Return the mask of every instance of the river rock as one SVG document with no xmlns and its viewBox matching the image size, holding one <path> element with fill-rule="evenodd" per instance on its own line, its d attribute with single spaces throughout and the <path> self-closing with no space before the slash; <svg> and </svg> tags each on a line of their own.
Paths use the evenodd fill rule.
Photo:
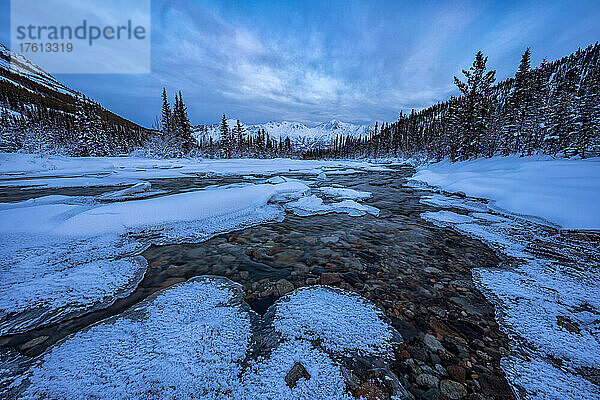
<svg viewBox="0 0 600 400">
<path fill-rule="evenodd" d="M 436 376 L 429 374 L 423 373 L 425 374 L 421 374 L 416 377 L 416 381 L 419 385 L 431 388 L 437 388 L 438 384 L 439 384 L 439 380 Z"/>
<path fill-rule="evenodd" d="M 440 384 L 440 390 L 443 395 L 452 400 L 457 400 L 462 398 L 466 396 L 467 394 L 466 388 L 461 384 L 455 381 L 449 380 L 442 380 Z"/>
<path fill-rule="evenodd" d="M 440 398 L 440 391 L 434 388 L 432 388 L 428 390 L 421 395 L 421 399 L 426 400 L 434 400 Z"/>
<path fill-rule="evenodd" d="M 342 279 L 338 273 L 333 273 L 325 272 L 320 274 L 320 280 L 321 284 L 326 285 L 332 285 L 341 282 Z"/>
<path fill-rule="evenodd" d="M 282 296 L 294 290 L 294 286 L 292 283 L 285 279 L 281 279 L 275 283 L 279 296 Z"/>
<path fill-rule="evenodd" d="M 430 334 L 426 334 L 423 340 L 425 344 L 431 351 L 445 353 L 446 351 L 445 349 L 439 340 L 434 336 Z"/>
<path fill-rule="evenodd" d="M 23 350 L 27 350 L 40 344 L 46 341 L 49 337 L 50 336 L 39 336 L 29 341 L 22 345 L 21 349 Z"/>
<path fill-rule="evenodd" d="M 466 372 L 464 368 L 460 366 L 456 365 L 451 365 L 446 368 L 447 371 L 451 378 L 452 377 L 456 381 L 464 383 L 465 381 L 466 376 Z"/>
</svg>

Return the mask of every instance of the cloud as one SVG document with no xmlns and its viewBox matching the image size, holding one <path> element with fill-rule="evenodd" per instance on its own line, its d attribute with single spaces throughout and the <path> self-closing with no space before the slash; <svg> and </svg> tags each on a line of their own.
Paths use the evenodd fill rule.
<svg viewBox="0 0 600 400">
<path fill-rule="evenodd" d="M 126 77 L 104 77 L 95 84 L 90 80 L 69 78 L 90 95 L 101 93 L 106 105 L 117 104 L 122 113 L 150 121 L 159 111 L 160 95 L 163 85 L 171 93 L 182 90 L 194 123 L 216 122 L 223 112 L 250 123 L 286 119 L 307 122 L 318 122 L 332 118 L 356 121 L 395 120 L 400 110 L 425 107 L 456 93 L 452 77 L 471 64 L 476 51 L 481 49 L 490 56 L 489 67 L 499 70 L 499 78 L 513 74 L 525 45 L 533 46 L 534 56 L 555 58 L 575 50 L 577 45 L 600 35 L 600 27 L 592 22 L 600 13 L 600 7 L 591 2 L 577 7 L 556 3 L 506 1 L 501 3 L 460 0 L 447 3 L 431 2 L 377 2 L 354 0 L 279 2 L 260 0 L 245 2 L 222 0 L 153 0 L 152 25 L 152 74 Z M 588 17 L 585 27 L 577 27 L 583 9 Z M 560 32 L 561 46 L 552 41 Z"/>
</svg>

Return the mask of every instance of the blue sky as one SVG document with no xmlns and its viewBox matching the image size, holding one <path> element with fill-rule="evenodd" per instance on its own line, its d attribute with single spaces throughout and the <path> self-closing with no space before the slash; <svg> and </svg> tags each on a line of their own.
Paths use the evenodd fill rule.
<svg viewBox="0 0 600 400">
<path fill-rule="evenodd" d="M 121 74 L 61 74 L 56 77 L 73 88 L 101 102 L 106 108 L 148 127 L 160 110 L 160 92 L 165 86 L 171 95 L 181 89 L 193 123 L 214 123 L 224 114 L 251 123 L 272 120 L 290 120 L 315 123 L 335 118 L 348 121 L 367 122 L 396 119 L 399 111 L 425 107 L 456 93 L 452 77 L 471 64 L 474 54 L 480 49 L 489 57 L 488 66 L 496 70 L 499 80 L 513 75 L 525 47 L 531 47 L 533 64 L 537 65 L 544 57 L 551 61 L 600 40 L 600 1 L 500 1 L 496 2 L 474 1 L 258 1 L 152 0 L 152 73 L 135 75 Z M 9 12 L 2 11 L 0 18 L 1 26 L 0 41 L 9 45 Z M 8 11 L 9 0 L 0 0 L 1 9 Z"/>
</svg>

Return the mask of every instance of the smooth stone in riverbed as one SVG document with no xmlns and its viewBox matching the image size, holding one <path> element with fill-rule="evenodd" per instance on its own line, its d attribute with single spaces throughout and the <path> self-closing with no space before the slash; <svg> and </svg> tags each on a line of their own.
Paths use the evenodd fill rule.
<svg viewBox="0 0 600 400">
<path fill-rule="evenodd" d="M 293 388 L 296 386 L 298 380 L 303 378 L 307 380 L 311 379 L 311 375 L 307 372 L 305 368 L 300 362 L 296 362 L 290 370 L 285 377 L 285 382 L 288 387 Z"/>
<path fill-rule="evenodd" d="M 446 368 L 450 377 L 459 382 L 464 382 L 466 377 L 466 372 L 464 368 L 460 366 L 455 365 L 451 365 Z"/>
<path fill-rule="evenodd" d="M 416 381 L 419 385 L 428 387 L 433 388 L 437 388 L 438 384 L 439 384 L 439 380 L 436 376 L 429 374 L 421 374 L 416 377 Z"/>
<path fill-rule="evenodd" d="M 464 386 L 457 382 L 450 380 L 442 380 L 440 384 L 440 390 L 442 394 L 452 400 L 457 400 L 462 398 L 466 396 L 467 392 Z"/>
<path fill-rule="evenodd" d="M 280 280 L 276 282 L 276 286 L 279 296 L 282 296 L 294 290 L 294 286 L 292 283 L 285 279 L 280 279 Z"/>
<path fill-rule="evenodd" d="M 424 342 L 427 347 L 432 351 L 445 353 L 446 351 L 445 349 L 438 339 L 434 336 L 430 334 L 426 334 L 424 338 Z"/>
<path fill-rule="evenodd" d="M 439 391 L 440 390 L 434 389 L 436 388 L 432 388 L 423 393 L 421 397 L 424 400 L 433 400 L 438 399 L 441 395 Z"/>
<path fill-rule="evenodd" d="M 42 343 L 48 339 L 50 337 L 46 336 L 40 336 L 38 337 L 33 339 L 27 342 L 21 346 L 22 351 L 23 350 L 26 350 L 36 346 Z"/>
<path fill-rule="evenodd" d="M 330 285 L 338 283 L 342 280 L 339 274 L 337 273 L 332 273 L 326 272 L 321 274 L 320 278 L 321 284 L 326 285 Z"/>
</svg>

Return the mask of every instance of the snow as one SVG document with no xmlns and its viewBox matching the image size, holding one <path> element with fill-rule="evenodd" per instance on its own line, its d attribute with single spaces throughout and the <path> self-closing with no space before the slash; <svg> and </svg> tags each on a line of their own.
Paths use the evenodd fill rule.
<svg viewBox="0 0 600 400">
<path fill-rule="evenodd" d="M 101 186 L 118 186 L 118 190 L 96 196 L 67 196 L 60 194 L 39 197 L 13 203 L 0 203 L 0 240 L 4 243 L 0 250 L 0 335 L 22 332 L 39 326 L 56 322 L 107 306 L 117 298 L 128 295 L 140 281 L 146 270 L 145 261 L 138 255 L 151 244 L 166 244 L 203 241 L 217 234 L 257 224 L 282 220 L 286 209 L 305 215 L 329 212 L 342 212 L 354 216 L 379 213 L 376 208 L 349 200 L 328 204 L 316 196 L 307 196 L 314 183 L 280 176 L 225 185 L 217 185 L 170 194 L 152 189 L 151 178 L 172 178 L 226 175 L 254 175 L 270 176 L 281 173 L 307 173 L 317 177 L 324 170 L 334 173 L 355 173 L 374 166 L 364 162 L 332 162 L 289 160 L 161 160 L 130 158 L 92 158 L 42 157 L 25 154 L 0 154 L 0 185 L 17 189 Z M 312 205 L 309 211 L 302 211 L 301 204 Z"/>
<path fill-rule="evenodd" d="M 243 295 L 240 285 L 219 277 L 197 277 L 159 292 L 118 316 L 110 318 L 75 334 L 58 343 L 41 356 L 35 365 L 14 382 L 14 386 L 24 383 L 20 398 L 27 399 L 54 398 L 85 398 L 108 399 L 140 398 L 271 399 L 306 399 L 311 398 L 352 399 L 346 388 L 345 379 L 349 374 L 339 363 L 340 357 L 351 357 L 359 354 L 378 357 L 384 361 L 392 360 L 392 347 L 398 343 L 399 336 L 383 318 L 382 312 L 356 294 L 338 289 L 318 287 L 297 290 L 276 302 L 268 312 L 273 318 L 265 330 L 257 315 L 242 301 Z M 310 374 L 310 379 L 300 379 L 293 389 L 285 384 L 285 376 L 295 362 L 301 362 Z M 262 356 L 252 358 L 251 345 L 255 340 L 255 335 L 260 335 L 274 347 Z M 321 348 L 313 339 L 322 339 L 326 346 Z"/>
<path fill-rule="evenodd" d="M 114 203 L 97 207 L 77 214 L 60 223 L 54 230 L 57 234 L 76 237 L 87 236 L 93 236 L 111 232 L 124 233 L 146 229 L 168 226 L 174 223 L 196 221 L 206 221 L 210 218 L 215 219 L 222 216 L 235 214 L 245 210 L 254 210 L 265 205 L 274 197 L 287 200 L 295 197 L 299 197 L 309 189 L 306 185 L 296 182 L 289 182 L 273 185 L 269 184 L 255 185 L 217 190 L 203 190 L 177 194 L 155 198 L 122 203 Z"/>
<path fill-rule="evenodd" d="M 517 214 L 538 217 L 568 229 L 600 229 L 600 183 L 600 158 L 580 160 L 554 159 L 539 157 L 520 157 L 512 156 L 451 163 L 447 161 L 419 167 L 412 180 L 422 181 L 450 192 L 462 192 L 471 197 L 491 199 L 497 209 L 504 210 Z"/>
<path fill-rule="evenodd" d="M 27 399 L 54 398 L 74 399 L 79 398 L 116 399 L 152 397 L 164 399 L 183 398 L 234 398 L 231 393 L 237 384 L 237 377 L 241 371 L 240 362 L 248 351 L 251 334 L 250 315 L 242 306 L 239 286 L 223 279 L 196 278 L 185 283 L 164 291 L 118 316 L 104 321 L 86 330 L 77 333 L 51 348 L 27 374 L 30 385 L 20 398 Z"/>
<path fill-rule="evenodd" d="M 3 57 L 0 57 L 0 68 L 3 68 L 13 73 L 21 75 L 35 82 L 60 93 L 66 94 L 74 96 L 78 96 L 79 94 L 58 81 L 52 76 L 38 66 L 32 63 L 19 53 L 12 51 L 0 42 L 0 53 Z M 23 86 L 15 83 L 17 86 L 22 87 Z"/>
<path fill-rule="evenodd" d="M 496 250 L 514 259 L 502 268 L 478 268 L 473 271 L 473 279 L 476 285 L 497 308 L 497 316 L 500 324 L 512 340 L 510 357 L 501 363 L 512 385 L 521 386 L 528 394 L 529 398 L 544 399 L 581 398 L 582 392 L 590 395 L 584 398 L 597 399 L 597 390 L 579 375 L 579 371 L 600 366 L 600 334 L 597 317 L 600 313 L 600 280 L 597 273 L 597 265 L 589 261 L 599 258 L 598 250 L 593 243 L 575 242 L 563 241 L 554 231 L 538 221 L 511 214 L 500 214 L 494 206 L 484 204 L 473 199 L 435 194 L 424 199 L 424 203 L 446 208 L 445 210 L 424 212 L 421 216 L 437 225 L 451 227 L 464 234 L 482 240 Z M 549 243 L 571 261 L 561 262 L 540 256 L 527 250 L 530 244 Z M 577 332 L 570 331 L 560 324 L 561 319 L 567 319 L 577 327 Z M 560 370 L 547 359 L 558 360 L 562 365 Z M 467 215 L 451 212 L 448 208 L 463 210 Z"/>
<path fill-rule="evenodd" d="M 429 221 L 435 222 L 456 223 L 462 223 L 469 222 L 473 221 L 473 218 L 469 216 L 455 213 L 450 211 L 440 211 L 436 212 L 426 212 L 422 214 L 423 218 Z"/>
<path fill-rule="evenodd" d="M 323 200 L 315 195 L 301 197 L 297 200 L 286 204 L 286 209 L 299 216 L 306 216 L 333 213 L 345 213 L 351 216 L 362 216 L 367 214 L 367 213 L 375 216 L 379 215 L 379 209 L 372 206 L 361 204 L 351 200 L 346 200 L 339 202 L 326 204 Z"/>
<path fill-rule="evenodd" d="M 360 191 L 352 189 L 327 186 L 325 187 L 320 187 L 318 190 L 326 196 L 340 199 L 363 200 L 371 197 L 371 193 L 364 191 Z"/>
<path fill-rule="evenodd" d="M 280 184 L 263 184 L 232 188 L 195 191 L 148 199 L 106 204 L 70 204 L 63 202 L 63 196 L 48 198 L 41 202 L 29 201 L 4 205 L 0 210 L 0 239 L 3 243 L 0 253 L 0 334 L 20 332 L 41 324 L 50 323 L 110 304 L 115 299 L 131 292 L 142 277 L 146 267 L 145 262 L 136 256 L 150 244 L 160 244 L 205 240 L 217 234 L 255 224 L 280 220 L 284 215 L 281 207 L 270 201 L 288 201 L 299 197 L 309 189 L 300 182 L 287 182 Z M 5 318 L 9 313 L 19 313 L 17 317 Z"/>
<path fill-rule="evenodd" d="M 384 355 L 393 351 L 391 346 L 394 341 L 393 331 L 382 320 L 383 314 L 371 304 L 355 293 L 331 287 L 313 286 L 299 289 L 280 300 L 275 312 L 274 323 L 275 329 L 280 332 L 285 340 L 303 340 L 311 342 L 318 342 L 327 351 L 339 354 L 345 354 L 357 352 L 361 355 Z"/>
<path fill-rule="evenodd" d="M 509 380 L 520 386 L 530 390 L 530 394 L 527 398 L 533 400 L 554 400 L 575 399 L 596 400 L 600 400 L 600 393 L 597 386 L 584 378 L 567 373 L 544 361 L 522 357 L 511 357 L 501 360 L 501 364 L 506 373 Z M 544 387 L 539 387 L 539 382 L 545 382 Z"/>
<path fill-rule="evenodd" d="M 226 160 L 204 159 L 155 159 L 131 157 L 83 157 L 77 158 L 58 156 L 42 156 L 30 154 L 10 153 L 0 153 L 0 187 L 16 186 L 28 188 L 41 187 L 53 188 L 97 186 L 129 186 L 153 179 L 207 176 L 248 175 L 260 175 L 271 176 L 281 174 L 307 174 L 316 176 L 324 172 L 328 174 L 353 174 L 363 171 L 384 168 L 364 161 L 328 161 L 285 159 L 230 159 Z"/>
</svg>

